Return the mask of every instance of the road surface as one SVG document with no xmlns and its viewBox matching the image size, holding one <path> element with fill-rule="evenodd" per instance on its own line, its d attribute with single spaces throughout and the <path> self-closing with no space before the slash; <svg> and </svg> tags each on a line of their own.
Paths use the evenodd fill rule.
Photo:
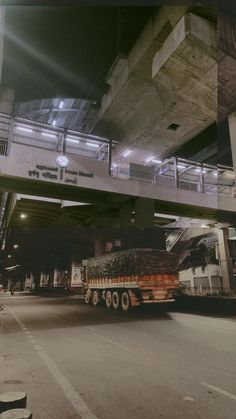
<svg viewBox="0 0 236 419">
<path fill-rule="evenodd" d="M 22 390 L 28 394 L 28 407 L 33 411 L 33 419 L 155 419 L 159 418 L 172 419 L 236 419 L 236 319 L 171 312 L 166 314 L 152 308 L 126 313 L 110 311 L 102 307 L 98 308 L 84 305 L 80 297 L 34 296 L 17 293 L 13 296 L 0 294 L 0 392 Z"/>
</svg>

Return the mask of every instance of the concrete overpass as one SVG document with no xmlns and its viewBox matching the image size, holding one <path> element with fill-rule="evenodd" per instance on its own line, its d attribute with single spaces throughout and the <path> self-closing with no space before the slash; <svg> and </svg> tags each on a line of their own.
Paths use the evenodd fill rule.
<svg viewBox="0 0 236 419">
<path fill-rule="evenodd" d="M 100 104 L 82 106 L 83 110 L 78 112 L 78 118 L 83 132 L 109 138 L 118 142 L 113 154 L 115 162 L 126 161 L 125 154 L 127 150 L 132 154 L 132 158 L 142 164 L 152 156 L 159 158 L 166 158 L 188 141 L 217 121 L 217 72 L 216 49 L 216 8 L 211 6 L 163 6 L 158 8 L 127 55 L 119 54 L 112 65 L 106 77 L 107 89 Z M 61 126 L 62 114 L 65 120 L 66 100 L 61 110 L 56 100 L 48 106 L 49 98 L 41 101 L 35 101 L 19 104 L 18 108 L 21 115 L 26 118 L 39 120 L 50 123 L 54 120 L 56 125 Z M 70 120 L 67 127 L 71 126 Z"/>
<path fill-rule="evenodd" d="M 171 158 L 160 161 L 149 161 L 145 166 L 126 158 L 126 165 L 113 164 L 112 151 L 114 145 L 109 139 L 82 134 L 78 132 L 56 128 L 49 125 L 37 123 L 20 118 L 14 118 L 10 115 L 1 113 L 2 128 L 1 134 L 8 133 L 7 139 L 3 139 L 0 158 L 0 168 L 1 190 L 7 192 L 51 198 L 62 200 L 73 201 L 73 212 L 76 202 L 94 205 L 97 211 L 99 206 L 102 210 L 113 213 L 112 223 L 118 226 L 153 226 L 156 212 L 197 218 L 208 219 L 213 221 L 231 222 L 236 210 L 235 189 L 234 183 L 235 177 L 233 170 L 226 167 L 216 167 L 193 162 L 182 159 Z M 64 153 L 69 157 L 69 166 L 63 169 L 56 164 L 57 156 Z M 78 214 L 83 214 L 85 210 L 79 203 Z M 86 210 L 91 216 L 92 208 Z"/>
<path fill-rule="evenodd" d="M 165 157 L 217 120 L 217 106 L 216 11 L 216 7 L 182 6 L 163 6 L 148 23 L 128 55 L 121 55 L 117 57 L 106 78 L 108 89 L 101 102 L 101 106 L 93 119 L 89 119 L 85 124 L 87 131 L 116 140 L 120 142 L 120 148 L 116 147 L 117 159 L 126 147 L 137 153 L 137 149 L 142 151 L 142 159 L 148 158 L 147 151 L 159 157 Z"/>
</svg>

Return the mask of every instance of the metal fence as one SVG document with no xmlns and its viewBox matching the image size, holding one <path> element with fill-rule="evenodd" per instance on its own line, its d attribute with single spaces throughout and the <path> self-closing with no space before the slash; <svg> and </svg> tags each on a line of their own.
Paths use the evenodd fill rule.
<svg viewBox="0 0 236 419">
<path fill-rule="evenodd" d="M 180 158 L 174 157 L 155 164 L 150 161 L 149 166 L 150 167 L 138 165 L 138 170 L 133 170 L 133 163 L 127 164 L 114 164 L 112 168 L 112 175 L 120 178 L 141 180 L 155 184 L 161 187 L 185 190 L 195 192 L 226 196 L 236 198 L 235 174 L 232 168 L 227 166 L 216 166 L 199 163 Z M 147 170 L 148 168 L 153 170 Z"/>
<path fill-rule="evenodd" d="M 228 297 L 236 298 L 236 291 L 220 288 L 199 288 L 187 287 L 181 286 L 176 292 L 177 295 L 199 296 L 210 296 L 215 297 L 213 296 L 222 297 Z"/>
<path fill-rule="evenodd" d="M 124 179 L 132 179 L 152 183 L 158 186 L 167 188 L 178 189 L 236 198 L 235 173 L 231 167 L 223 166 L 214 166 L 191 161 L 180 158 L 173 157 L 161 161 L 153 160 L 144 165 L 134 162 L 130 162 L 123 164 L 112 164 L 111 169 L 111 176 L 118 177 Z M 9 146 L 11 142 L 37 148 L 41 148 L 52 151 L 56 151 L 104 162 L 108 162 L 110 168 L 111 160 L 111 151 L 115 143 L 106 138 L 83 133 L 29 120 L 19 117 L 12 117 L 11 115 L 0 113 L 0 155 L 6 155 L 9 151 Z"/>
</svg>

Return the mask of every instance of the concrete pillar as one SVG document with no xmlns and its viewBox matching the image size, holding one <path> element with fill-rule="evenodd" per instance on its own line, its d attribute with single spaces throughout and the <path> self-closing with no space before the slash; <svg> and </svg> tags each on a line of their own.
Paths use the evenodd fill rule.
<svg viewBox="0 0 236 419">
<path fill-rule="evenodd" d="M 103 240 L 99 239 L 95 240 L 95 257 L 102 255 L 104 252 L 104 245 Z"/>
<path fill-rule="evenodd" d="M 236 176 L 236 113 L 234 113 L 228 118 L 230 135 L 231 146 L 233 163 L 235 174 Z"/>
<path fill-rule="evenodd" d="M 5 8 L 4 6 L 0 6 L 0 86 L 1 84 L 2 69 L 3 59 L 3 48 L 4 30 L 4 24 L 5 12 Z"/>
<path fill-rule="evenodd" d="M 222 272 L 223 282 L 223 288 L 228 290 L 234 288 L 233 270 L 232 261 L 230 255 L 228 243 L 229 236 L 229 232 L 227 228 L 223 228 L 221 229 L 217 229 L 218 242 L 219 248 L 219 253 Z"/>
<path fill-rule="evenodd" d="M 132 221 L 130 220 L 134 219 L 134 204 L 132 199 L 129 200 L 123 203 L 120 209 L 119 220 L 119 226 L 122 227 L 131 227 L 132 225 Z"/>
<path fill-rule="evenodd" d="M 13 111 L 14 105 L 14 101 L 15 91 L 12 89 L 11 89 L 4 87 L 1 86 L 0 89 L 0 112 L 11 114 Z"/>
<path fill-rule="evenodd" d="M 154 200 L 145 198 L 139 198 L 135 200 L 134 210 L 135 212 L 135 226 L 138 227 L 154 227 L 154 220 L 155 204 Z"/>
</svg>

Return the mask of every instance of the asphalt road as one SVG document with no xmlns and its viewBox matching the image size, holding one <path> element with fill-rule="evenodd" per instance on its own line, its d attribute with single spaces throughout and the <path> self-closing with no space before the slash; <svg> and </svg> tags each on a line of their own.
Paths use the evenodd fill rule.
<svg viewBox="0 0 236 419">
<path fill-rule="evenodd" d="M 33 296 L 16 293 L 13 297 L 5 294 L 0 294 L 0 392 L 20 390 L 26 391 L 28 396 L 28 407 L 33 411 L 33 419 L 70 419 L 74 418 L 93 419 L 155 419 L 159 418 L 174 419 L 199 419 L 236 419 L 236 319 L 178 313 L 161 313 L 155 309 L 149 308 L 129 313 L 116 312 L 84 305 L 78 297 Z"/>
</svg>

